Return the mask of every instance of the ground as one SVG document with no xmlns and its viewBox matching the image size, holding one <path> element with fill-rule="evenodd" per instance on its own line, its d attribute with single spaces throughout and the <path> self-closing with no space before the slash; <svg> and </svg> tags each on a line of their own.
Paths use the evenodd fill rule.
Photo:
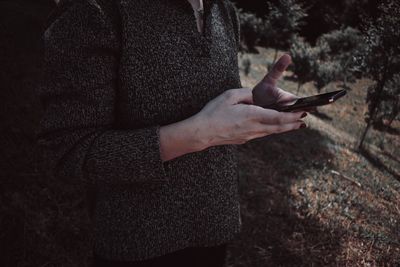
<svg viewBox="0 0 400 267">
<path fill-rule="evenodd" d="M 251 141 L 241 146 L 239 158 L 242 229 L 240 236 L 230 245 L 228 255 L 228 266 L 380 266 L 400 266 L 400 153 L 399 122 L 394 123 L 391 134 L 372 130 L 367 137 L 366 151 L 360 153 L 356 148 L 361 133 L 365 126 L 364 117 L 366 109 L 365 98 L 367 86 L 372 82 L 367 79 L 361 79 L 352 84 L 346 96 L 333 105 L 320 108 L 318 114 L 310 114 L 306 119 L 309 128 L 283 134 L 266 137 Z M 242 84 L 245 88 L 254 86 L 267 71 L 267 63 L 272 61 L 274 51 L 258 47 L 260 53 L 240 55 L 241 66 L 243 59 L 248 58 L 252 61 L 249 76 L 245 75 L 241 67 Z M 279 86 L 293 93 L 297 92 L 297 84 L 291 72 L 287 71 Z M 299 95 L 309 95 L 318 93 L 311 82 L 301 88 Z M 338 89 L 342 83 L 337 81 L 324 88 L 322 92 Z"/>
</svg>

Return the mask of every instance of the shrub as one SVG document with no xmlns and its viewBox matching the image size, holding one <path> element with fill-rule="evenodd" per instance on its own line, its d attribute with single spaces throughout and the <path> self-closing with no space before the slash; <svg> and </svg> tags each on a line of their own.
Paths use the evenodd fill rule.
<svg viewBox="0 0 400 267">
<path fill-rule="evenodd" d="M 290 53 L 292 57 L 292 61 L 294 65 L 293 71 L 297 78 L 298 82 L 298 86 L 297 93 L 299 92 L 301 86 L 305 83 L 312 80 L 314 76 L 315 68 L 315 63 L 318 57 L 318 51 L 308 43 L 299 37 L 296 37 L 291 40 L 293 40 L 292 45 L 290 49 Z"/>
<path fill-rule="evenodd" d="M 337 78 L 340 74 L 340 64 L 336 61 L 326 61 L 324 62 L 318 62 L 315 64 L 314 75 L 314 84 L 316 87 L 318 91 L 318 93 L 320 93 L 321 89 L 327 85 L 331 82 L 337 79 Z"/>
<path fill-rule="evenodd" d="M 353 78 L 356 70 L 356 64 L 355 57 L 363 48 L 364 44 L 361 33 L 359 30 L 349 27 L 339 30 L 335 30 L 329 33 L 322 35 L 317 41 L 317 47 L 324 47 L 324 51 L 321 55 L 325 61 L 334 61 L 337 68 L 336 74 L 336 78 L 343 80 L 345 88 L 347 86 L 347 80 Z"/>
<path fill-rule="evenodd" d="M 266 45 L 274 47 L 276 50 L 275 57 L 273 63 L 275 63 L 277 57 L 277 53 L 278 49 L 285 49 L 290 48 L 292 39 L 296 36 L 300 30 L 303 25 L 305 25 L 304 19 L 307 17 L 306 9 L 298 2 L 294 0 L 280 0 L 276 3 L 268 2 L 268 8 L 269 12 L 264 21 L 264 31 L 262 37 Z"/>
<path fill-rule="evenodd" d="M 245 12 L 244 13 L 242 9 L 238 9 L 239 13 L 241 33 L 241 38 L 247 47 L 247 50 L 252 51 L 254 51 L 255 47 L 258 43 L 262 34 L 264 27 L 262 19 L 258 17 L 254 14 L 253 13 Z M 243 47 L 240 49 L 243 50 Z"/>
</svg>

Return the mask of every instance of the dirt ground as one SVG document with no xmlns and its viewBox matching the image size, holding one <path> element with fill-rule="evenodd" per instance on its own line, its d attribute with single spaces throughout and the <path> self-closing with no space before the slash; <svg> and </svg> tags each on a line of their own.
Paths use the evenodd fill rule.
<svg viewBox="0 0 400 267">
<path fill-rule="evenodd" d="M 266 137 L 251 141 L 240 147 L 240 167 L 242 227 L 242 233 L 229 249 L 228 258 L 228 266 L 379 266 L 400 266 L 400 142 L 399 134 L 400 126 L 397 121 L 393 126 L 394 131 L 390 134 L 372 130 L 367 137 L 367 150 L 363 153 L 359 153 L 356 148 L 359 137 L 365 126 L 364 120 L 366 87 L 371 83 L 368 79 L 363 79 L 351 84 L 347 96 L 333 105 L 320 108 L 318 114 L 310 114 L 306 119 L 309 128 L 280 135 Z M 242 86 L 251 88 L 267 71 L 267 63 L 272 61 L 273 50 L 258 48 L 261 54 L 248 54 L 240 56 L 242 60 L 247 57 L 251 60 L 251 71 L 247 77 L 242 71 Z M 296 93 L 297 84 L 289 70 L 280 84 L 281 88 Z M 311 82 L 301 88 L 300 95 L 311 95 L 317 92 Z M 327 86 L 321 92 L 337 90 L 342 83 L 338 82 Z"/>
</svg>

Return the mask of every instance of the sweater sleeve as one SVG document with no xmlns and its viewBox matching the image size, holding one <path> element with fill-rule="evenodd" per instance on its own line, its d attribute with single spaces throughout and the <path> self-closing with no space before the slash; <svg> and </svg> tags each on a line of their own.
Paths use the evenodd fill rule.
<svg viewBox="0 0 400 267">
<path fill-rule="evenodd" d="M 233 24 L 235 37 L 237 49 L 239 51 L 241 39 L 240 24 L 240 20 L 238 10 L 234 4 L 230 1 L 228 1 L 228 2 L 230 6 L 230 14 L 232 21 Z"/>
<path fill-rule="evenodd" d="M 43 84 L 39 88 L 39 95 L 44 111 L 36 135 L 38 143 L 47 156 L 49 170 L 53 175 L 67 179 L 77 179 L 89 184 L 103 183 L 108 184 L 122 184 L 164 182 L 168 180 L 160 154 L 159 131 L 161 125 L 155 125 L 144 128 L 133 129 L 131 128 L 123 129 L 116 127 L 116 102 L 118 79 L 117 77 L 120 45 L 115 26 L 105 11 L 93 0 L 76 1 L 64 9 L 46 29 L 43 36 L 45 48 L 45 63 Z"/>
</svg>

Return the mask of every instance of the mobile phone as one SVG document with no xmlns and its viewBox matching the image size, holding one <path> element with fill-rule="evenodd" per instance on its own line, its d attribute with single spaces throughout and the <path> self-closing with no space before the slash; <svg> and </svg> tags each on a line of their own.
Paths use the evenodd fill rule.
<svg viewBox="0 0 400 267">
<path fill-rule="evenodd" d="M 288 112 L 299 111 L 308 109 L 333 103 L 338 99 L 346 95 L 346 90 L 340 90 L 336 91 L 307 97 L 299 98 L 289 102 L 283 102 L 271 105 L 264 106 L 264 108 L 272 109 L 283 112 Z"/>
</svg>

